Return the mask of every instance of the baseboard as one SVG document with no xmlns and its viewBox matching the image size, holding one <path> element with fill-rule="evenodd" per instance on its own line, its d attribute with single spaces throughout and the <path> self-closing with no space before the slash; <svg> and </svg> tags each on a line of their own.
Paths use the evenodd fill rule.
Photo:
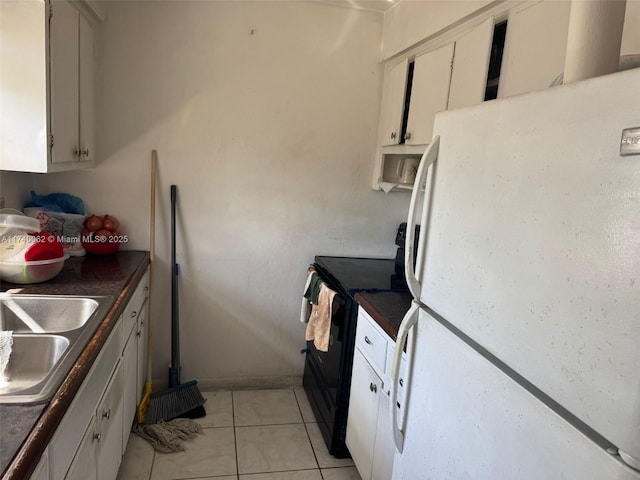
<svg viewBox="0 0 640 480">
<path fill-rule="evenodd" d="M 199 387 L 201 391 L 228 390 L 272 389 L 275 388 L 302 387 L 302 376 L 294 376 L 253 377 L 233 377 L 218 379 L 196 379 Z M 166 380 L 155 379 L 154 382 L 154 391 L 158 391 L 166 387 Z M 165 385 L 159 388 L 160 385 Z"/>
</svg>

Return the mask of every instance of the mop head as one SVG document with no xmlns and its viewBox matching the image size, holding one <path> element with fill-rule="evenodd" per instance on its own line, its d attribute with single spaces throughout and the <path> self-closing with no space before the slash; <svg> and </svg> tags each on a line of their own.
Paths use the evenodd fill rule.
<svg viewBox="0 0 640 480">
<path fill-rule="evenodd" d="M 4 387 L 8 383 L 8 379 L 6 376 L 6 369 L 8 365 L 10 356 L 12 351 L 13 341 L 13 331 L 0 331 L 0 388 Z"/>
<path fill-rule="evenodd" d="M 134 426 L 133 432 L 151 443 L 155 450 L 162 453 L 172 453 L 186 450 L 184 449 L 183 440 L 190 440 L 196 437 L 196 435 L 202 432 L 202 428 L 199 424 L 192 420 L 184 418 L 177 418 L 170 421 L 149 425 L 144 425 L 138 424 Z"/>
</svg>

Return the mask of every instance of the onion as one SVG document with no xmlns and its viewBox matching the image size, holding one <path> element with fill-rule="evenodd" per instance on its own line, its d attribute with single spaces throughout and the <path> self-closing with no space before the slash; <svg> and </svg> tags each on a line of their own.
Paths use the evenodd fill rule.
<svg viewBox="0 0 640 480">
<path fill-rule="evenodd" d="M 112 232 L 116 230 L 117 229 L 119 225 L 119 221 L 114 217 L 109 215 L 105 215 L 103 218 L 103 228 L 108 230 Z"/>
<path fill-rule="evenodd" d="M 103 228 L 103 221 L 100 217 L 95 215 L 91 215 L 91 216 L 86 218 L 84 222 L 84 224 L 85 228 L 91 232 L 95 232 Z"/>
<path fill-rule="evenodd" d="M 95 237 L 94 237 L 97 241 L 106 242 L 112 234 L 112 232 L 106 229 L 101 229 L 95 232 Z"/>
</svg>

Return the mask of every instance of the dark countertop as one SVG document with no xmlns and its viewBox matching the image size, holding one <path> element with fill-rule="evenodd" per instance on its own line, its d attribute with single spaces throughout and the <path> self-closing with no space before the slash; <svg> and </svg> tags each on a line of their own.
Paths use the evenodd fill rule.
<svg viewBox="0 0 640 480">
<path fill-rule="evenodd" d="M 0 282 L 0 292 L 28 294 L 55 295 L 112 296 L 113 302 L 110 309 L 54 396 L 47 402 L 36 404 L 0 404 L 0 469 L 3 473 L 2 480 L 22 480 L 29 477 L 45 449 L 116 322 L 133 293 L 149 262 L 149 253 L 140 251 L 122 251 L 112 255 L 101 257 L 97 256 L 71 257 L 66 261 L 62 271 L 53 279 L 39 284 L 23 285 Z"/>
<path fill-rule="evenodd" d="M 359 304 L 395 342 L 399 327 L 404 316 L 410 307 L 412 298 L 411 294 L 407 292 L 389 291 L 391 292 L 376 292 L 370 293 L 364 292 L 356 294 L 355 299 Z"/>
</svg>

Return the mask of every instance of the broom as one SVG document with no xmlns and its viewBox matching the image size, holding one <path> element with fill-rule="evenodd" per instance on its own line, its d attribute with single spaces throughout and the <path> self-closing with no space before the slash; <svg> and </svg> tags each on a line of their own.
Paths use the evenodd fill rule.
<svg viewBox="0 0 640 480">
<path fill-rule="evenodd" d="M 206 412 L 203 406 L 206 401 L 197 386 L 197 381 L 193 380 L 182 384 L 180 380 L 179 318 L 178 276 L 179 268 L 176 259 L 176 223 L 175 219 L 176 213 L 177 189 L 176 185 L 171 185 L 171 261 L 172 265 L 171 346 L 171 365 L 169 369 L 169 388 L 164 391 L 152 394 L 149 408 L 144 421 L 146 425 L 181 417 L 192 418 L 199 418 L 205 416 Z"/>
</svg>

